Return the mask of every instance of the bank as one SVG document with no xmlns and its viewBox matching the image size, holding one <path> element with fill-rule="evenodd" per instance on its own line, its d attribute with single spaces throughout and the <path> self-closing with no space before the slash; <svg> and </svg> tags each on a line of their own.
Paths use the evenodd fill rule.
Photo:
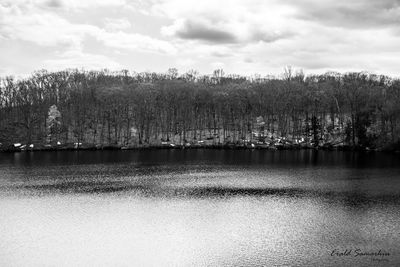
<svg viewBox="0 0 400 267">
<path fill-rule="evenodd" d="M 194 143 L 178 144 L 171 143 L 155 144 L 142 144 L 125 146 L 116 144 L 112 145 L 104 145 L 85 143 L 71 143 L 50 145 L 48 144 L 4 144 L 0 144 L 0 152 L 23 152 L 46 151 L 69 151 L 90 150 L 94 151 L 109 150 L 132 150 L 155 149 L 220 149 L 243 150 L 320 150 L 343 151 L 354 151 L 377 152 L 393 152 L 400 153 L 400 142 L 377 148 L 373 148 L 360 146 L 354 146 L 343 144 L 338 145 L 328 144 L 330 143 L 316 145 L 310 144 L 301 144 L 279 143 L 270 144 L 257 142 L 239 143 L 233 143 L 225 142 L 227 143 L 208 144 Z"/>
</svg>

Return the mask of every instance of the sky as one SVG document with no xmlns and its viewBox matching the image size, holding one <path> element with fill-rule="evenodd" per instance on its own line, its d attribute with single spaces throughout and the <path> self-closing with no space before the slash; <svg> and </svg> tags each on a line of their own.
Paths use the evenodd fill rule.
<svg viewBox="0 0 400 267">
<path fill-rule="evenodd" d="M 303 69 L 306 74 L 317 74 L 332 71 L 344 72 L 353 71 L 363 71 L 400 77 L 400 0 L 217 0 L 27 0 L 0 0 L 0 75 L 24 76 L 41 69 L 53 71 L 75 68 L 90 70 L 106 69 L 117 70 L 166 72 L 170 68 L 177 68 L 180 74 L 194 69 L 203 74 L 211 74 L 213 70 L 222 68 L 226 73 L 248 75 L 278 75 L 283 72 L 285 66 L 291 66 L 296 69 Z"/>
</svg>

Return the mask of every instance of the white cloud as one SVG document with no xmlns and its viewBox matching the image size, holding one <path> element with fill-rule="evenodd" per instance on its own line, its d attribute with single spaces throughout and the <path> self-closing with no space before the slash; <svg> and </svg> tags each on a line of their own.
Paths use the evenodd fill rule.
<svg viewBox="0 0 400 267">
<path fill-rule="evenodd" d="M 106 30 L 102 29 L 97 26 L 86 24 L 75 24 L 60 16 L 55 13 L 40 11 L 31 6 L 29 9 L 14 5 L 0 5 L 0 36 L 5 39 L 29 41 L 42 46 L 52 46 L 67 47 L 67 49 L 82 47 L 82 43 L 87 36 L 93 37 L 100 41 L 106 46 L 113 48 L 132 50 L 138 50 L 146 52 L 161 53 L 174 53 L 175 49 L 172 45 L 165 41 L 160 40 L 141 34 L 120 32 L 121 29 L 130 27 L 130 23 L 125 19 L 106 19 Z"/>
<path fill-rule="evenodd" d="M 255 72 L 279 74 L 285 65 L 292 65 L 313 72 L 360 70 L 371 70 L 398 76 L 398 64 L 400 40 L 400 2 L 396 0 L 355 0 L 350 2 L 343 0 L 306 0 L 302 1 L 290 0 L 156 0 L 0 0 L 0 38 L 3 55 L 12 44 L 29 49 L 28 43 L 43 48 L 38 50 L 46 55 L 31 58 L 29 65 L 40 60 L 32 69 L 38 69 L 40 61 L 55 67 L 59 61 L 60 66 L 86 64 L 90 66 L 107 67 L 120 65 L 127 67 L 129 61 L 136 67 L 155 70 L 161 66 L 192 68 L 208 73 L 222 66 L 229 72 L 251 74 Z M 10 58 L 0 54 L 0 69 L 18 71 L 18 64 L 10 65 Z M 24 61 L 21 57 L 15 61 Z"/>
<path fill-rule="evenodd" d="M 117 32 L 109 32 L 101 30 L 97 30 L 93 35 L 106 46 L 113 48 L 144 51 L 156 53 L 163 53 L 172 54 L 176 53 L 175 47 L 168 42 L 164 41 L 144 35 L 135 33 L 127 33 L 119 31 Z"/>
<path fill-rule="evenodd" d="M 129 29 L 131 27 L 131 23 L 125 18 L 117 18 L 119 19 L 111 18 L 106 18 L 105 21 L 105 29 L 112 32 L 117 31 Z"/>
<path fill-rule="evenodd" d="M 37 0 L 33 1 L 25 0 L 14 0 L 12 1 L 8 0 L 9 2 L 26 4 L 30 4 L 38 6 L 44 8 L 58 8 L 70 10 L 94 8 L 105 7 L 122 7 L 128 5 L 130 1 L 122 0 Z"/>
<path fill-rule="evenodd" d="M 196 62 L 193 59 L 189 58 L 185 58 L 181 59 L 178 59 L 177 62 L 178 67 L 185 68 L 193 67 L 194 66 Z"/>
<path fill-rule="evenodd" d="M 39 45 L 48 46 L 62 45 L 65 46 L 79 46 L 84 38 L 85 34 L 96 31 L 95 27 L 88 25 L 73 25 L 64 19 L 52 14 L 31 14 L 33 15 L 7 16 L 1 20 L 0 33 L 4 38 L 15 40 L 20 40 L 32 42 Z"/>
<path fill-rule="evenodd" d="M 79 50 L 71 50 L 56 55 L 53 59 L 45 60 L 42 67 L 52 71 L 55 70 L 61 70 L 69 68 L 73 68 L 96 69 L 103 69 L 105 68 L 113 70 L 121 69 L 123 67 L 119 63 L 113 60 L 106 56 L 87 53 L 85 53 Z"/>
<path fill-rule="evenodd" d="M 161 31 L 164 35 L 176 39 L 185 55 L 195 54 L 197 58 L 209 58 L 210 66 L 214 67 L 215 57 L 219 57 L 218 62 L 223 62 L 228 69 L 238 73 L 252 69 L 264 69 L 264 72 L 281 72 L 284 65 L 293 65 L 314 72 L 323 72 L 329 69 L 344 71 L 351 70 L 384 70 L 393 75 L 399 67 L 388 57 L 396 55 L 400 44 L 400 36 L 395 32 L 400 26 L 400 2 L 396 0 L 371 1 L 357 0 L 352 2 L 331 0 L 324 1 L 310 0 L 303 2 L 292 0 L 252 0 L 248 1 L 230 0 L 215 1 L 211 0 L 198 1 L 192 0 L 158 0 L 153 6 L 152 13 L 172 19 L 172 23 L 163 27 Z M 243 58 L 248 63 L 243 66 Z"/>
<path fill-rule="evenodd" d="M 399 27 L 400 19 L 400 1 L 396 0 L 383 0 L 377 1 L 369 0 L 354 0 L 350 1 L 344 0 L 324 0 L 326 1 L 310 0 L 299 1 L 293 0 L 283 0 L 289 3 L 297 9 L 296 17 L 309 21 L 313 21 L 330 26 L 348 28 L 361 28 L 366 29 L 388 27 Z"/>
<path fill-rule="evenodd" d="M 243 44 L 262 41 L 268 43 L 291 37 L 295 33 L 290 30 L 290 19 L 289 15 L 293 13 L 292 8 L 279 6 L 274 0 L 267 5 L 260 1 L 251 0 L 246 2 L 237 0 L 225 1 L 219 1 L 205 0 L 200 2 L 189 0 L 173 0 L 171 1 L 160 1 L 152 7 L 155 14 L 163 15 L 173 20 L 172 24 L 162 28 L 162 33 L 167 36 L 174 36 L 184 39 L 203 41 L 214 43 L 228 43 Z"/>
<path fill-rule="evenodd" d="M 122 7 L 126 5 L 128 1 L 122 0 L 60 0 L 58 1 L 62 1 L 64 5 L 70 6 L 74 8 L 89 8 L 105 6 L 105 7 L 114 6 Z"/>
</svg>

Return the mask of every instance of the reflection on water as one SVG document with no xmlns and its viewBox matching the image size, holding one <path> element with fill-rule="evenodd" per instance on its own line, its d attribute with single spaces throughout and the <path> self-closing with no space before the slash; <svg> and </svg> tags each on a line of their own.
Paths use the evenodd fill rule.
<svg viewBox="0 0 400 267">
<path fill-rule="evenodd" d="M 346 153 L 342 152 L 282 151 L 167 150 L 153 151 L 67 152 L 0 154 L 0 266 L 263 266 L 398 266 L 400 262 L 399 236 L 400 228 L 400 158 L 395 155 Z M 354 256 L 354 249 L 367 252 L 387 251 L 391 256 Z M 334 249 L 339 251 L 352 250 L 353 256 L 330 256 Z"/>
</svg>

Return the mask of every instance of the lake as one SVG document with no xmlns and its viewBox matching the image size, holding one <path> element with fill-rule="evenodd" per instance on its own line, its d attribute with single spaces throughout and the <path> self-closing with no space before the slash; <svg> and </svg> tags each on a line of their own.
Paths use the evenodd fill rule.
<svg viewBox="0 0 400 267">
<path fill-rule="evenodd" d="M 93 151 L 33 152 L 0 155 L 0 266 L 400 266 L 400 156 L 396 154 L 325 151 L 207 150 L 207 149 L 192 150 Z"/>
</svg>

